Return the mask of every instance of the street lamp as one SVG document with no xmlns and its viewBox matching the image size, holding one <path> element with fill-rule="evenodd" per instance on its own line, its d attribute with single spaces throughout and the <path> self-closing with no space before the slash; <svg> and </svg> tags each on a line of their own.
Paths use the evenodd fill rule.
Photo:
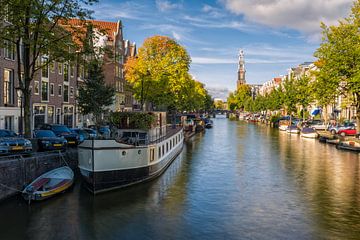
<svg viewBox="0 0 360 240">
<path fill-rule="evenodd" d="M 16 87 L 18 88 L 15 88 L 17 93 L 18 99 L 20 99 L 20 116 L 19 131 L 19 135 L 23 135 L 23 93 L 21 88 L 20 87 Z"/>
</svg>

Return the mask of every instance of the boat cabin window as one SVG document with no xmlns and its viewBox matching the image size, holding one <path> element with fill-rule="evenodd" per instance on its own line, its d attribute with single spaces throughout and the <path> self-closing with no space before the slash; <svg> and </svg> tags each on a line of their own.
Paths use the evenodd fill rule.
<svg viewBox="0 0 360 240">
<path fill-rule="evenodd" d="M 165 147 L 164 149 L 164 145 L 162 145 L 162 154 L 163 156 L 165 152 L 164 151 Z"/>
<path fill-rule="evenodd" d="M 158 150 L 158 157 L 160 160 L 161 156 L 161 147 L 159 147 Z"/>
<path fill-rule="evenodd" d="M 155 157 L 155 149 L 150 149 L 150 162 L 154 161 Z"/>
</svg>

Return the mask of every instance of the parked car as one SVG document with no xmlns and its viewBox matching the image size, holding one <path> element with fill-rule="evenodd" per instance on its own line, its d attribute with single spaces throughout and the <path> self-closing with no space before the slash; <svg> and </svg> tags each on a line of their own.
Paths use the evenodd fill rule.
<svg viewBox="0 0 360 240">
<path fill-rule="evenodd" d="M 308 125 L 309 127 L 314 129 L 315 130 L 326 130 L 327 128 L 327 126 L 323 121 L 319 120 L 313 120 L 309 122 L 308 121 Z"/>
<path fill-rule="evenodd" d="M 88 132 L 82 129 L 78 128 L 74 128 L 70 129 L 72 131 L 70 132 L 76 133 L 79 137 L 79 142 L 83 142 L 85 140 L 90 139 L 90 136 Z"/>
<path fill-rule="evenodd" d="M 354 127 L 353 127 L 349 129 L 342 129 L 338 131 L 338 134 L 342 136 L 345 136 L 352 135 L 352 136 L 357 134 L 356 128 Z"/>
<path fill-rule="evenodd" d="M 32 152 L 32 145 L 30 141 L 21 137 L 17 136 L 18 135 L 14 132 L 9 130 L 1 129 L 0 130 L 0 155 L 5 155 L 15 153 L 28 153 Z"/>
<path fill-rule="evenodd" d="M 40 128 L 40 130 L 50 130 L 54 132 L 56 136 L 60 137 L 64 137 L 67 141 L 68 146 L 74 146 L 78 145 L 80 141 L 79 136 L 78 134 L 71 132 L 69 128 L 64 125 L 56 124 L 43 124 Z"/>
<path fill-rule="evenodd" d="M 338 125 L 332 126 L 334 125 L 329 126 L 328 131 L 330 131 L 332 135 L 337 134 L 338 134 L 340 130 L 350 129 L 356 126 L 355 124 L 350 122 L 351 123 L 346 123 L 343 125 Z"/>
<path fill-rule="evenodd" d="M 89 126 L 89 128 L 95 131 L 97 131 L 97 137 L 106 138 L 104 139 L 110 138 L 111 134 L 111 131 L 109 126 L 102 126 L 98 127 L 94 125 L 90 125 L 92 126 Z"/>
<path fill-rule="evenodd" d="M 38 149 L 39 151 L 58 150 L 65 150 L 67 146 L 67 141 L 64 137 L 60 137 L 56 136 L 54 132 L 50 130 L 35 130 L 34 133 L 34 137 L 37 141 L 38 145 Z"/>
<path fill-rule="evenodd" d="M 88 128 L 82 128 L 82 130 L 86 131 L 88 133 L 90 138 L 96 138 L 97 136 L 98 135 L 96 130 Z"/>
</svg>

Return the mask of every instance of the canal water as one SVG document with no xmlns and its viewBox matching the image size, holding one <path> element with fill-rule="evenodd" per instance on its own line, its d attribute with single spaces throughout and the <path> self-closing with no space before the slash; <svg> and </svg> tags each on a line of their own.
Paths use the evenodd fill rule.
<svg viewBox="0 0 360 240">
<path fill-rule="evenodd" d="M 182 153 L 163 175 L 152 182 L 113 192 L 102 194 L 94 197 L 81 187 L 80 180 L 71 191 L 52 199 L 29 206 L 19 197 L 10 199 L 0 204 L 0 239 L 189 239 L 360 239 L 360 176 L 359 167 L 360 155 L 353 153 L 340 151 L 331 146 L 297 136 L 287 134 L 265 126 L 233 121 L 224 118 L 214 120 L 214 128 L 196 136 L 186 144 Z"/>
</svg>

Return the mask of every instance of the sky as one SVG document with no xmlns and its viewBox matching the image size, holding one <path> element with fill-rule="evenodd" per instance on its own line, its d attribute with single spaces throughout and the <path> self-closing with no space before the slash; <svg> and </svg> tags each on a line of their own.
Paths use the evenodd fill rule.
<svg viewBox="0 0 360 240">
<path fill-rule="evenodd" d="M 275 77 L 286 74 L 287 70 L 304 62 L 314 61 L 313 53 L 318 48 L 321 41 L 321 33 L 320 22 L 330 25 L 337 24 L 338 20 L 349 15 L 353 0 L 127 0 L 100 0 L 97 4 L 92 7 L 95 19 L 109 21 L 122 20 L 124 38 L 136 43 L 139 48 L 147 37 L 155 35 L 164 35 L 173 38 L 180 44 L 186 48 L 192 59 L 190 72 L 196 80 L 204 83 L 214 97 L 226 99 L 228 92 L 236 89 L 239 49 L 243 49 L 245 55 L 246 81 L 251 84 L 261 84 Z"/>
</svg>

